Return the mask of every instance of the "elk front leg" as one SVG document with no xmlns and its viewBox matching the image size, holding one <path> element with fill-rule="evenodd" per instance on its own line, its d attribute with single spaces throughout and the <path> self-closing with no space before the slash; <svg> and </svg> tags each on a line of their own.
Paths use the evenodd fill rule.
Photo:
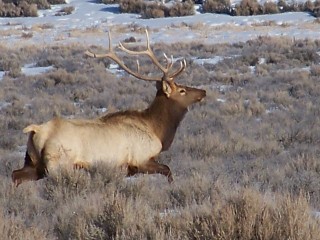
<svg viewBox="0 0 320 240">
<path fill-rule="evenodd" d="M 137 172 L 139 173 L 152 174 L 158 173 L 163 175 L 167 177 L 168 178 L 168 182 L 171 183 L 173 180 L 172 174 L 170 168 L 166 165 L 156 162 L 154 158 L 151 158 L 146 164 L 138 166 L 137 168 Z"/>
<path fill-rule="evenodd" d="M 128 165 L 127 168 L 127 177 L 130 177 L 138 173 L 138 168 L 136 166 Z"/>
</svg>

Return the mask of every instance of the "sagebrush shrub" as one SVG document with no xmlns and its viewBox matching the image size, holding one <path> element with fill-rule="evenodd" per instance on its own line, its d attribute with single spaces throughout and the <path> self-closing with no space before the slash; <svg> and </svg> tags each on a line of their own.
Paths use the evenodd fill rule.
<svg viewBox="0 0 320 240">
<path fill-rule="evenodd" d="M 261 5 L 256 1 L 258 0 L 240 0 L 242 1 L 238 4 L 236 6 L 234 11 L 236 15 L 246 16 L 253 15 L 257 15 L 262 13 L 263 11 Z"/>
<path fill-rule="evenodd" d="M 319 180 L 320 100 L 318 40 L 293 40 L 289 38 L 261 37 L 247 42 L 216 45 L 184 42 L 171 44 L 159 43 L 153 45 L 156 55 L 162 60 L 163 52 L 187 59 L 187 69 L 176 82 L 204 88 L 207 92 L 206 100 L 193 107 L 180 126 L 171 149 L 160 157 L 160 161 L 169 164 L 174 174 L 174 183 L 169 185 L 162 176 L 138 175 L 132 178 L 124 178 L 126 172 L 98 164 L 87 171 L 70 169 L 58 171 L 39 181 L 22 184 L 19 188 L 12 188 L 11 171 L 23 165 L 28 135 L 21 133 L 24 127 L 33 123 L 42 123 L 54 117 L 83 118 L 95 118 L 114 111 L 130 109 L 143 109 L 153 100 L 156 90 L 155 83 L 139 81 L 121 72 L 115 75 L 106 70 L 111 61 L 84 58 L 83 53 L 89 46 L 69 45 L 11 48 L 0 46 L 0 71 L 20 71 L 22 66 L 32 63 L 37 66 L 54 66 L 49 72 L 33 76 L 18 75 L 5 75 L 0 82 L 0 176 L 0 226 L 3 239 L 193 239 L 297 239 L 314 240 L 320 235 L 318 214 L 320 199 Z M 147 59 L 140 59 L 141 70 L 149 74 L 158 74 Z M 195 59 L 210 59 L 214 56 L 220 56 L 218 63 L 199 64 Z M 135 58 L 125 59 L 132 67 L 135 62 Z M 95 52 L 106 51 L 100 47 L 95 47 Z"/>
<path fill-rule="evenodd" d="M 230 14 L 231 12 L 231 8 L 230 1 L 228 0 L 208 0 L 203 3 L 203 11 L 206 12 L 215 13 Z"/>
<path fill-rule="evenodd" d="M 273 2 L 269 1 L 266 1 L 263 6 L 263 13 L 266 14 L 275 14 L 280 12 L 277 4 Z"/>
<path fill-rule="evenodd" d="M 118 3 L 121 1 L 119 0 L 100 0 L 101 3 L 108 4 L 113 4 Z"/>
<path fill-rule="evenodd" d="M 182 3 L 176 2 L 174 5 L 169 8 L 169 16 L 172 17 L 178 17 L 185 16 L 194 15 L 194 4 L 191 2 L 193 1 L 186 1 Z"/>
<path fill-rule="evenodd" d="M 159 2 L 147 2 L 140 0 L 128 1 L 130 0 L 120 0 L 119 6 L 120 8 L 120 12 L 135 13 L 141 14 L 143 18 L 147 18 L 170 17 L 175 17 L 193 15 L 194 13 L 194 5 L 191 1 L 187 1 L 182 3 L 178 2 L 169 7 Z"/>
<path fill-rule="evenodd" d="M 120 0 L 119 5 L 120 12 L 125 13 L 136 13 L 138 14 L 142 12 L 144 4 L 144 1 L 142 0 Z"/>
</svg>

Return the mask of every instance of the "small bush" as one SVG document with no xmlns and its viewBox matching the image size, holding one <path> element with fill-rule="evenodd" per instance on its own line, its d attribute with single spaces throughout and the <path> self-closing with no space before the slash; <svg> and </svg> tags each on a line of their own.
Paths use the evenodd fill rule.
<svg viewBox="0 0 320 240">
<path fill-rule="evenodd" d="M 144 4 L 145 4 L 143 0 L 120 0 L 119 4 L 120 12 L 125 13 L 135 13 L 140 14 L 142 12 Z"/>
<path fill-rule="evenodd" d="M 263 12 L 261 5 L 256 1 L 258 0 L 243 0 L 239 3 L 241 4 L 236 5 L 235 11 L 235 15 L 242 16 L 248 16 L 262 14 Z"/>
<path fill-rule="evenodd" d="M 145 4 L 143 10 L 141 14 L 143 18 L 147 18 L 145 19 L 152 18 L 162 18 L 168 15 L 168 13 L 167 15 L 168 10 L 164 5 L 160 5 L 156 3 L 152 3 L 148 4 Z"/>
<path fill-rule="evenodd" d="M 314 17 L 319 18 L 320 16 L 320 7 L 316 7 L 318 8 L 314 8 L 312 12 L 312 14 Z"/>
<path fill-rule="evenodd" d="M 49 4 L 53 5 L 60 4 L 66 4 L 66 1 L 64 0 L 47 0 Z M 46 1 L 44 0 L 39 0 L 42 1 Z"/>
<path fill-rule="evenodd" d="M 106 4 L 115 4 L 120 2 L 120 0 L 100 0 L 101 3 Z"/>
<path fill-rule="evenodd" d="M 191 1 L 187 1 L 183 3 L 178 2 L 173 5 L 169 10 L 169 16 L 172 17 L 176 17 L 187 16 L 194 15 L 194 5 Z"/>
<path fill-rule="evenodd" d="M 26 39 L 31 38 L 33 37 L 33 33 L 31 32 L 23 32 L 21 36 L 21 37 Z"/>
<path fill-rule="evenodd" d="M 37 15 L 37 11 L 38 9 L 36 4 L 29 4 L 29 3 L 25 1 L 21 1 L 16 5 L 12 3 L 6 3 L 0 2 L 0 17 L 18 17 L 22 16 L 27 17 L 36 17 Z"/>
<path fill-rule="evenodd" d="M 230 0 L 208 0 L 203 3 L 203 11 L 206 12 L 213 13 L 230 14 L 231 11 Z"/>
<path fill-rule="evenodd" d="M 188 1 L 181 3 L 178 2 L 169 7 L 161 3 L 154 2 L 148 3 L 150 2 L 145 2 L 141 0 L 120 0 L 119 7 L 120 8 L 120 12 L 125 13 L 133 13 L 140 14 L 144 18 L 152 18 L 171 17 L 175 17 L 193 15 L 194 13 L 194 5 L 192 1 Z"/>
<path fill-rule="evenodd" d="M 72 6 L 67 6 L 69 7 L 65 7 L 58 11 L 55 15 L 56 16 L 60 16 L 69 15 L 76 9 Z"/>
<path fill-rule="evenodd" d="M 266 1 L 263 6 L 263 13 L 266 14 L 275 14 L 280 12 L 277 4 L 273 2 L 269 1 Z"/>
</svg>

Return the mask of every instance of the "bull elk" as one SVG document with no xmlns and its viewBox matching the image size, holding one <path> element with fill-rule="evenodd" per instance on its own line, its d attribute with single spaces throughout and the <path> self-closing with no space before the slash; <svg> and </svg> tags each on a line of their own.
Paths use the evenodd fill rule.
<svg viewBox="0 0 320 240">
<path fill-rule="evenodd" d="M 151 174 L 158 173 L 166 176 L 169 182 L 173 181 L 171 170 L 167 165 L 158 163 L 156 159 L 161 152 L 167 150 L 171 145 L 178 127 L 190 105 L 203 99 L 206 95 L 206 91 L 199 89 L 180 85 L 174 82 L 175 78 L 185 70 L 186 64 L 185 60 L 180 61 L 180 66 L 173 71 L 173 60 L 166 57 L 166 64 L 162 65 L 157 59 L 150 46 L 149 34 L 146 30 L 147 44 L 146 50 L 140 51 L 133 51 L 126 48 L 120 43 L 118 47 L 125 53 L 129 55 L 140 55 L 148 57 L 157 68 L 162 72 L 162 76 L 158 77 L 141 74 L 139 70 L 131 70 L 116 54 L 112 47 L 111 38 L 109 32 L 109 51 L 105 54 L 95 54 L 89 51 L 84 52 L 87 56 L 97 58 L 110 58 L 129 74 L 139 79 L 147 81 L 156 81 L 157 91 L 155 98 L 147 109 L 140 111 L 121 111 L 90 120 L 82 119 L 71 119 L 55 118 L 41 125 L 32 124 L 23 129 L 23 133 L 29 133 L 24 165 L 22 169 L 13 171 L 12 176 L 13 183 L 17 186 L 24 181 L 42 179 L 53 169 L 61 165 L 65 165 L 86 169 L 98 162 L 117 167 L 126 167 L 128 177 L 138 173 L 146 173 Z"/>
</svg>

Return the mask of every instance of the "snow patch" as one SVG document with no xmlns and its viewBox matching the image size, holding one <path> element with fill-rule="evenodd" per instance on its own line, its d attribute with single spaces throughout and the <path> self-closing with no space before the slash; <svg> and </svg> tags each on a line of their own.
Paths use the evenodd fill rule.
<svg viewBox="0 0 320 240">
<path fill-rule="evenodd" d="M 227 102 L 226 101 L 226 100 L 221 98 L 217 98 L 217 101 L 223 103 Z"/>
<path fill-rule="evenodd" d="M 229 89 L 233 87 L 232 85 L 220 85 L 216 87 L 220 93 L 225 94 Z"/>
<path fill-rule="evenodd" d="M 5 74 L 5 71 L 0 71 L 0 82 L 2 80 Z"/>
<path fill-rule="evenodd" d="M 315 218 L 319 218 L 320 220 L 320 211 L 313 211 L 312 214 Z"/>
<path fill-rule="evenodd" d="M 225 58 L 220 56 L 216 56 L 212 58 L 207 58 L 203 59 L 199 58 L 193 60 L 193 62 L 199 65 L 209 64 L 214 65 L 218 63 L 224 59 Z"/>
<path fill-rule="evenodd" d="M 125 32 L 125 28 L 134 25 L 143 28 L 149 28 L 152 33 L 149 39 L 153 42 L 164 42 L 168 43 L 198 41 L 211 44 L 218 43 L 231 43 L 253 39 L 262 36 L 287 36 L 297 38 L 303 38 L 320 39 L 320 31 L 315 31 L 313 26 L 315 18 L 308 13 L 294 12 L 254 16 L 232 16 L 220 14 L 202 13 L 198 5 L 196 5 L 196 14 L 192 16 L 163 18 L 155 19 L 144 19 L 138 14 L 128 14 L 120 13 L 118 9 L 119 4 L 99 4 L 94 1 L 82 0 L 69 0 L 68 2 L 76 9 L 69 16 L 55 16 L 56 12 L 62 8 L 69 5 L 63 4 L 51 6 L 51 9 L 37 11 L 40 17 L 25 18 L 27 17 L 7 18 L 0 18 L 0 42 L 13 46 L 20 44 L 26 45 L 42 43 L 43 44 L 51 44 L 56 42 L 59 36 L 68 34 L 71 30 L 76 29 L 84 30 L 96 25 L 99 29 L 107 30 L 114 28 L 120 27 L 121 31 Z M 1 31 L 10 31 L 19 27 L 19 30 L 30 29 L 35 25 L 50 24 L 55 28 L 43 31 L 33 31 L 33 37 L 25 41 L 21 41 L 21 34 L 3 35 Z M 80 43 L 105 45 L 105 36 L 94 36 L 90 35 L 86 37 L 72 38 L 65 37 L 64 43 Z M 198 29 L 192 30 L 188 27 L 174 27 L 183 25 L 190 26 L 197 25 L 195 24 L 200 23 L 208 29 Z M 280 23 L 268 31 L 262 25 L 269 22 Z M 115 33 L 114 42 L 122 40 Z M 262 28 L 253 25 L 261 22 Z M 209 29 L 215 26 L 219 28 L 215 30 Z M 237 26 L 244 27 L 238 31 Z M 282 27 L 281 24 L 285 24 L 288 27 Z M 303 24 L 310 24 L 307 26 L 300 26 Z M 141 35 L 140 32 L 135 35 Z M 219 29 L 220 25 L 223 29 Z"/>
<path fill-rule="evenodd" d="M 266 109 L 265 113 L 266 111 L 266 115 L 267 114 L 273 113 L 274 112 L 280 109 L 278 108 L 280 107 L 274 106 L 276 107 L 271 107 L 268 109 Z"/>
<path fill-rule="evenodd" d="M 35 67 L 37 66 L 33 63 L 29 64 L 27 64 L 22 67 L 21 70 L 24 75 L 29 76 L 34 76 L 40 74 L 45 73 L 53 69 L 54 68 L 53 66 L 43 67 Z"/>
<path fill-rule="evenodd" d="M 162 218 L 170 216 L 176 216 L 181 214 L 181 212 L 179 210 L 175 209 L 165 209 L 164 211 L 159 213 L 160 217 Z"/>
<path fill-rule="evenodd" d="M 0 110 L 2 110 L 2 109 L 7 107 L 11 105 L 11 103 L 7 102 L 0 102 Z"/>
</svg>

